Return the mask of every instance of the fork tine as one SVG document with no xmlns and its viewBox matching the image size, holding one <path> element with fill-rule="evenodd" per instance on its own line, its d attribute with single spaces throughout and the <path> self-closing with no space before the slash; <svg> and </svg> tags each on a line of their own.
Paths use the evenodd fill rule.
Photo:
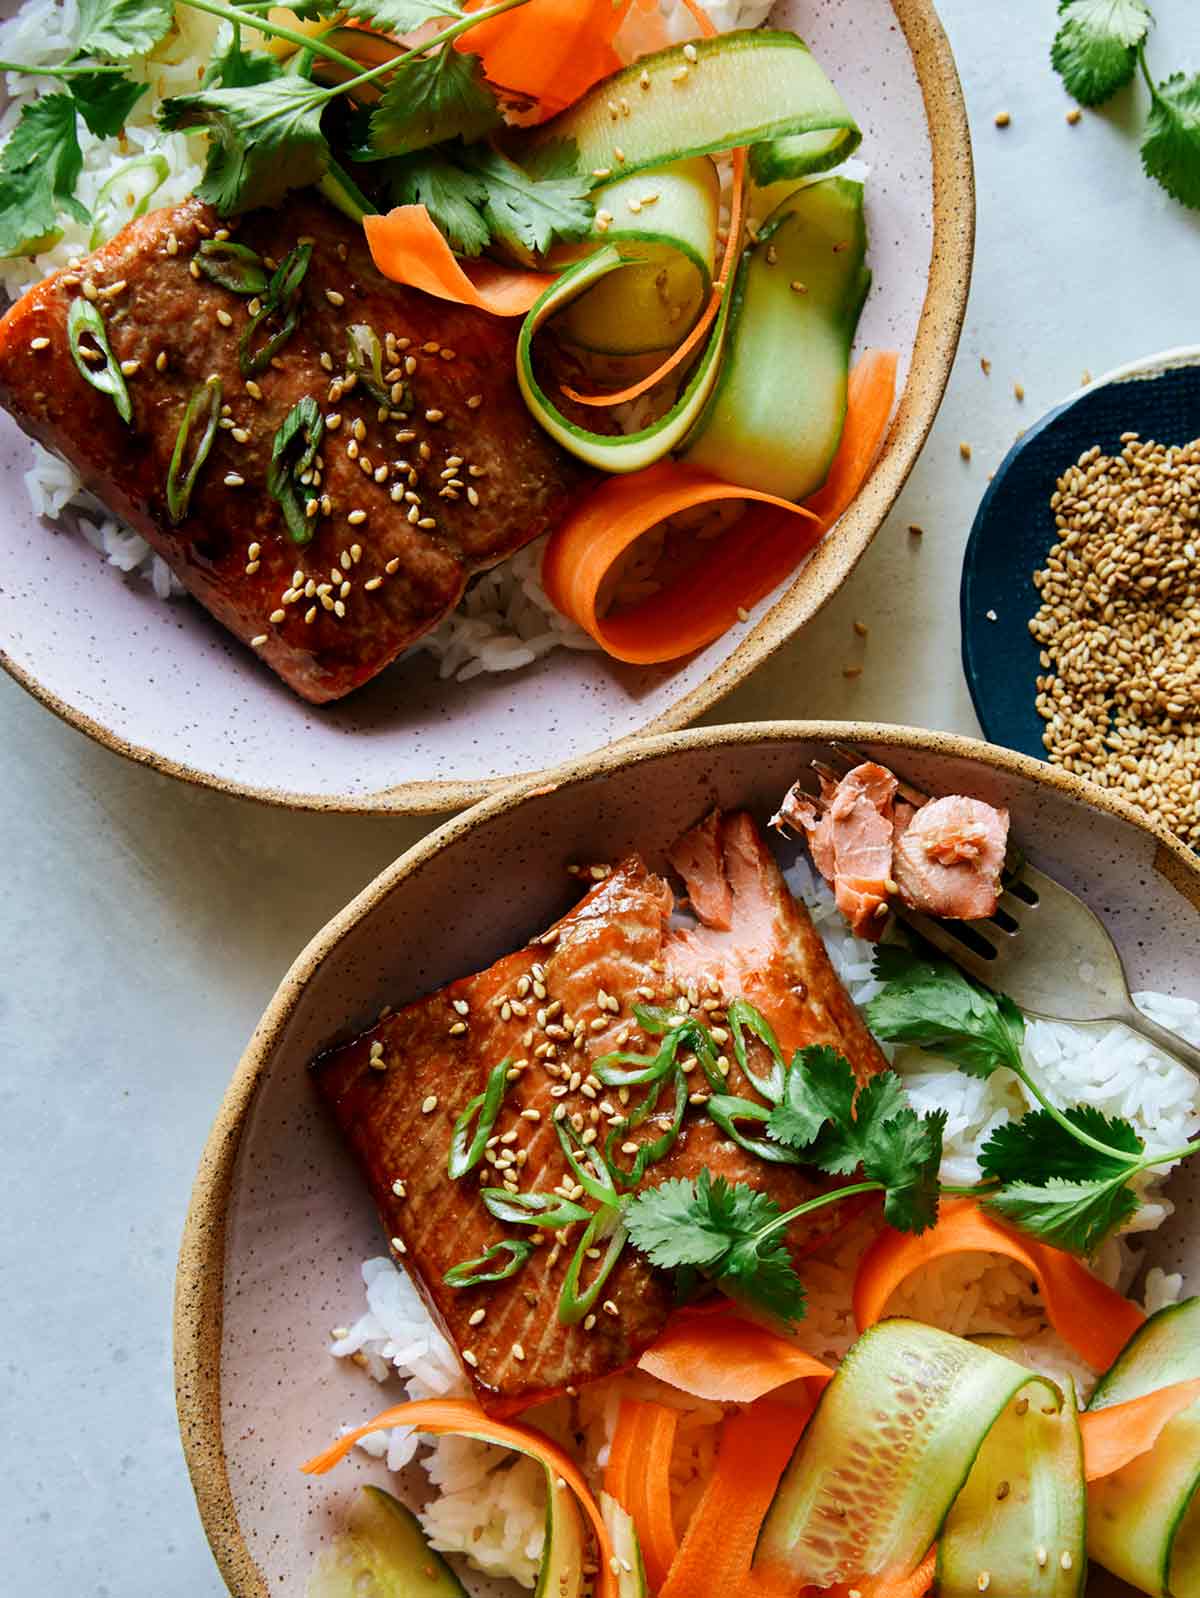
<svg viewBox="0 0 1200 1598">
<path fill-rule="evenodd" d="M 982 957 L 951 932 L 944 923 L 901 905 L 893 905 L 893 911 L 897 918 L 963 969 L 986 985 L 990 985 L 989 974 L 994 963 Z"/>
<path fill-rule="evenodd" d="M 830 753 L 830 762 L 842 777 L 854 767 L 871 761 L 871 757 L 850 745 L 834 742 L 827 745 Z M 932 796 L 898 777 L 898 792 L 906 801 L 918 808 L 928 803 Z"/>
</svg>

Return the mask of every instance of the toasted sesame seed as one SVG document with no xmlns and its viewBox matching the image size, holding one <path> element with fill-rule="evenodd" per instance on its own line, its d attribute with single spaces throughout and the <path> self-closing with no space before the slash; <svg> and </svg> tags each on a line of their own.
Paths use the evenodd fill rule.
<svg viewBox="0 0 1200 1598">
<path fill-rule="evenodd" d="M 1015 399 L 1019 402 L 1023 402 L 1025 398 L 1025 390 L 1023 385 L 1019 383 L 1014 383 L 1013 391 Z"/>
<path fill-rule="evenodd" d="M 681 65 L 670 74 L 671 81 L 677 84 L 685 82 L 689 75 L 689 69 L 687 65 Z"/>
<path fill-rule="evenodd" d="M 469 1349 L 462 1350 L 462 1358 L 465 1363 L 472 1368 L 477 1368 L 478 1364 L 478 1359 L 474 1352 Z"/>
<path fill-rule="evenodd" d="M 468 1029 L 466 1022 L 459 1021 L 452 1024 L 448 1030 L 450 1036 L 460 1036 L 466 1033 Z"/>
<path fill-rule="evenodd" d="M 264 633 L 255 636 L 250 640 L 251 646 L 256 649 L 261 647 L 268 641 L 269 635 Z"/>
<path fill-rule="evenodd" d="M 438 1098 L 436 1094 L 429 1094 L 423 1101 L 421 1107 L 422 1113 L 427 1115 L 432 1113 L 437 1109 L 438 1103 Z"/>
<path fill-rule="evenodd" d="M 1073 1565 L 1073 1558 L 1070 1551 L 1064 1550 L 1060 1557 L 1060 1566 L 1065 1571 L 1069 1571 Z"/>
<path fill-rule="evenodd" d="M 1011 123 L 1011 117 L 1009 111 L 1003 110 L 996 113 L 994 117 L 994 123 L 997 128 L 1007 128 Z"/>
<path fill-rule="evenodd" d="M 477 409 L 483 404 L 483 394 L 475 394 L 468 397 L 465 403 L 469 409 Z"/>
<path fill-rule="evenodd" d="M 970 461 L 972 457 L 972 447 L 966 440 L 959 443 L 959 451 L 961 458 L 965 461 Z"/>
<path fill-rule="evenodd" d="M 161 373 L 167 371 L 168 361 L 168 357 L 166 351 L 160 351 L 155 360 L 155 367 L 157 371 Z"/>
<path fill-rule="evenodd" d="M 251 379 L 246 381 L 245 386 L 246 391 L 253 400 L 261 401 L 263 397 L 263 392 L 259 384 L 255 380 Z"/>
<path fill-rule="evenodd" d="M 519 1362 L 525 1360 L 526 1356 L 524 1348 L 520 1342 L 513 1342 L 511 1349 L 512 1357 Z"/>
<path fill-rule="evenodd" d="M 614 158 L 619 164 L 624 164 L 626 160 L 625 152 L 620 147 L 614 146 L 613 152 Z"/>
<path fill-rule="evenodd" d="M 982 1570 L 978 1573 L 976 1581 L 977 1589 L 981 1592 L 986 1592 L 990 1585 L 990 1573 L 986 1570 Z"/>
<path fill-rule="evenodd" d="M 1065 120 L 1068 124 L 1073 126 L 1078 124 L 1083 116 L 1080 108 L 1074 107 L 1067 111 Z"/>
<path fill-rule="evenodd" d="M 278 625 L 286 620 L 286 612 L 283 608 L 278 608 L 270 614 L 269 620 L 274 624 Z"/>
<path fill-rule="evenodd" d="M 1044 1546 L 1039 1545 L 1035 1552 L 1035 1557 L 1039 1568 L 1045 1568 L 1048 1563 L 1048 1552 Z"/>
<path fill-rule="evenodd" d="M 426 409 L 424 414 L 426 421 L 435 424 L 441 422 L 444 418 L 444 411 L 436 408 Z"/>
<path fill-rule="evenodd" d="M 345 303 L 345 297 L 339 292 L 333 289 L 327 288 L 325 291 L 325 297 L 330 304 L 337 308 L 342 307 Z"/>
<path fill-rule="evenodd" d="M 246 480 L 241 475 L 235 472 L 228 472 L 223 479 L 224 485 L 228 487 L 233 488 L 244 486 Z"/>
</svg>

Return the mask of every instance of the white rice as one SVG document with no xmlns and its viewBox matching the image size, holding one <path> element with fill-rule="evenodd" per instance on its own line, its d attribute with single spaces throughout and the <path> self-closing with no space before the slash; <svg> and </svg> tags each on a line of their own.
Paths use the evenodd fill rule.
<svg viewBox="0 0 1200 1598">
<path fill-rule="evenodd" d="M 460 1554 L 481 1571 L 534 1587 L 544 1534 L 544 1490 L 541 1469 L 494 1447 L 456 1438 L 429 1440 L 400 1428 L 368 1435 L 360 1446 L 396 1471 L 417 1458 L 428 1474 L 432 1494 L 419 1517 L 435 1549 Z M 1123 1027 L 1092 1029 L 1035 1020 L 1027 1024 L 1023 1058 L 1055 1104 L 1084 1102 L 1129 1119 L 1151 1150 L 1178 1147 L 1200 1132 L 1200 1086 L 1189 1071 Z M 1072 1378 L 1084 1399 L 1096 1376 L 1047 1326 L 1033 1279 L 1013 1263 L 984 1253 L 947 1257 L 906 1280 L 888 1308 L 958 1334 L 1003 1333 L 1025 1340 L 1040 1367 L 1058 1379 Z M 452 1348 L 434 1325 L 409 1277 L 386 1257 L 364 1263 L 368 1310 L 329 1347 L 332 1355 L 356 1357 L 378 1382 L 399 1376 L 410 1399 L 466 1391 L 470 1386 Z M 595 1482 L 603 1469 L 620 1399 L 634 1391 L 674 1404 L 684 1412 L 673 1468 L 673 1503 L 681 1530 L 711 1460 L 722 1411 L 638 1375 L 615 1377 L 583 1389 L 572 1416 L 564 1399 L 526 1412 L 523 1416 L 569 1447 Z M 1023 1115 L 1032 1103 L 1022 1084 L 1007 1070 L 978 1081 L 923 1049 L 886 1047 L 917 1110 L 948 1109 L 942 1180 L 955 1186 L 979 1179 L 977 1150 L 994 1128 Z M 830 1364 L 840 1360 L 856 1337 L 850 1288 L 860 1256 L 876 1231 L 876 1221 L 864 1216 L 803 1264 L 808 1310 L 796 1333 L 801 1346 Z M 871 974 L 872 947 L 851 934 L 827 886 L 802 855 L 784 872 L 793 891 L 808 904 L 838 972 L 856 1004 L 865 1004 L 880 988 Z M 1143 992 L 1135 998 L 1145 1012 L 1200 1046 L 1200 1003 L 1186 998 Z M 1104 1281 L 1126 1291 L 1137 1270 L 1137 1255 L 1120 1237 L 1107 1242 L 1091 1266 Z M 1147 1313 L 1179 1299 L 1183 1278 L 1154 1268 L 1146 1273 L 1141 1292 Z M 1126 1233 L 1155 1229 L 1171 1212 L 1171 1203 L 1156 1191 L 1158 1178 Z"/>
<path fill-rule="evenodd" d="M 473 581 L 458 608 L 414 647 L 437 660 L 439 676 L 465 682 L 478 674 L 522 669 L 559 647 L 590 652 L 598 648 L 588 634 L 557 612 L 539 581 L 542 540 Z M 193 90 L 222 33 L 222 23 L 182 6 L 176 12 L 177 29 L 134 74 L 144 76 L 150 87 L 133 111 L 121 139 L 98 139 L 79 124 L 84 166 L 77 188 L 78 199 L 90 211 L 102 187 L 132 158 L 152 152 L 165 158 L 170 173 L 150 202 L 154 208 L 180 203 L 192 192 L 203 174 L 205 135 L 162 132 L 155 124 L 161 99 Z M 34 513 L 82 537 L 124 575 L 149 582 L 162 600 L 180 597 L 185 590 L 148 543 L 100 505 L 69 466 L 38 445 L 24 479 Z M 14 17 L 0 25 L 0 57 L 35 65 L 54 66 L 72 57 L 79 33 L 79 0 L 26 0 Z M 10 299 L 91 248 L 91 226 L 63 217 L 63 236 L 53 247 L 30 259 L 0 260 L 0 287 Z M 5 80 L 10 100 L 0 120 L 0 139 L 11 131 L 25 103 L 60 86 L 50 79 L 8 73 Z M 717 0 L 706 7 L 720 31 L 760 25 L 773 0 Z M 672 38 L 687 39 L 697 30 L 680 0 L 658 0 Z M 121 193 L 106 213 L 100 238 L 110 237 L 128 220 L 133 208 Z M 636 5 L 627 24 L 629 53 L 638 53 Z"/>
</svg>

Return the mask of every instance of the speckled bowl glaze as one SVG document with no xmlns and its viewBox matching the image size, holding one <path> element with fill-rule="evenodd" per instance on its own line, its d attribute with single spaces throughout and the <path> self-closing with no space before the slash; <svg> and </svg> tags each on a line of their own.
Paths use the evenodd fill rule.
<svg viewBox="0 0 1200 1598">
<path fill-rule="evenodd" d="M 333 1038 L 370 1023 L 378 1012 L 489 963 L 566 909 L 575 894 L 563 866 L 640 849 L 655 866 L 680 830 L 714 804 L 749 807 L 764 821 L 822 740 L 849 740 L 929 791 L 966 791 L 1011 808 L 1015 836 L 1037 864 L 1083 895 L 1113 931 L 1135 987 L 1154 986 L 1200 997 L 1200 863 L 1171 839 L 1142 825 L 1120 801 L 1026 757 L 959 737 L 857 724 L 774 723 L 664 735 L 596 756 L 487 800 L 434 832 L 370 884 L 299 956 L 262 1019 L 226 1095 L 200 1166 L 181 1252 L 176 1301 L 176 1379 L 181 1431 L 202 1518 L 222 1572 L 236 1598 L 301 1592 L 304 1573 L 360 1482 L 388 1474 L 360 1453 L 325 1478 L 304 1478 L 297 1465 L 348 1423 L 367 1419 L 389 1400 L 362 1371 L 327 1354 L 329 1332 L 361 1302 L 359 1263 L 385 1247 L 366 1190 L 315 1100 L 305 1069 L 312 1056 Z M 1178 1212 L 1152 1240 L 1154 1259 L 1172 1269 L 1193 1263 L 1200 1206 L 1177 1180 Z"/>
<path fill-rule="evenodd" d="M 430 656 L 412 655 L 341 705 L 316 709 L 303 703 L 189 599 L 163 604 L 145 583 L 107 567 L 79 536 L 55 532 L 32 514 L 22 480 L 31 448 L 10 419 L 0 416 L 0 560 L 0 663 L 49 708 L 116 751 L 188 780 L 290 806 L 351 810 L 439 811 L 473 802 L 511 778 L 641 733 L 680 727 L 709 708 L 810 618 L 844 581 L 878 529 L 917 457 L 939 404 L 955 351 L 967 294 L 973 246 L 974 200 L 969 132 L 952 55 L 930 0 L 780 0 L 772 19 L 806 37 L 863 124 L 873 284 L 859 341 L 900 350 L 903 391 L 886 446 L 856 502 L 804 569 L 727 635 L 680 665 L 646 669 L 616 666 L 599 655 L 559 651 L 521 672 L 479 677 L 464 685 L 439 680 Z"/>
</svg>

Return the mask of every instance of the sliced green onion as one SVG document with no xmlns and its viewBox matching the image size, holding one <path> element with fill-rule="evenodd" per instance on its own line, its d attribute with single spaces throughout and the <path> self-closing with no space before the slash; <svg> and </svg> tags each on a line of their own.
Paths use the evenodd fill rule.
<svg viewBox="0 0 1200 1598">
<path fill-rule="evenodd" d="M 743 999 L 737 998 L 727 1008 L 728 1022 L 733 1038 L 733 1046 L 738 1065 L 757 1091 L 775 1105 L 782 1100 L 786 1079 L 786 1068 L 778 1041 L 768 1021 L 758 1010 Z M 773 1062 L 770 1074 L 765 1078 L 758 1075 L 749 1064 L 743 1029 L 753 1033 L 765 1045 L 772 1056 Z"/>
<path fill-rule="evenodd" d="M 294 543 L 302 545 L 312 541 L 315 519 L 307 514 L 307 501 L 316 497 L 304 495 L 299 479 L 312 470 L 324 431 L 324 417 L 312 396 L 306 396 L 295 404 L 275 434 L 267 479 L 268 490 L 281 506 L 289 535 Z"/>
<path fill-rule="evenodd" d="M 223 391 L 220 379 L 215 377 L 197 387 L 190 396 L 178 432 L 167 476 L 166 495 L 169 514 L 173 523 L 179 523 L 187 513 L 191 496 L 198 476 L 210 452 L 218 430 Z M 191 429 L 207 405 L 207 412 L 203 432 L 196 446 L 190 467 L 183 473 L 183 464 Z"/>
<path fill-rule="evenodd" d="M 479 1257 L 458 1263 L 444 1273 L 443 1283 L 454 1288 L 462 1288 L 509 1279 L 517 1274 L 533 1252 L 534 1244 L 525 1241 L 504 1239 L 489 1248 Z M 493 1271 L 483 1269 L 504 1254 L 511 1256 L 506 1264 Z"/>
<path fill-rule="evenodd" d="M 150 200 L 170 174 L 169 163 L 160 153 L 141 155 L 123 163 L 102 186 L 97 195 L 93 207 L 93 225 L 89 239 L 89 249 L 94 250 L 108 237 L 105 212 L 116 190 L 125 184 L 136 171 L 149 171 L 153 176 L 153 181 L 138 200 L 129 214 L 129 220 L 138 219 L 146 213 Z"/>
<path fill-rule="evenodd" d="M 618 1202 L 618 1196 L 612 1175 L 597 1150 L 580 1142 L 577 1149 L 574 1142 L 578 1136 L 568 1121 L 554 1121 L 554 1126 L 565 1157 L 578 1183 L 588 1195 L 604 1206 L 612 1206 Z"/>
<path fill-rule="evenodd" d="M 560 1324 L 569 1325 L 578 1323 L 592 1310 L 608 1278 L 625 1248 L 627 1236 L 621 1217 L 621 1210 L 614 1206 L 606 1206 L 596 1211 L 583 1235 L 568 1267 L 560 1295 L 557 1313 Z M 605 1237 L 609 1238 L 608 1249 L 587 1289 L 580 1291 L 580 1278 L 589 1250 Z"/>
<path fill-rule="evenodd" d="M 132 418 L 132 407 L 128 388 L 108 341 L 103 318 L 93 303 L 81 297 L 73 300 L 68 318 L 68 333 L 70 350 L 77 369 L 90 385 L 111 397 L 121 419 L 128 424 Z M 90 335 L 104 357 L 104 364 L 96 368 L 83 359 L 81 340 Z"/>
<path fill-rule="evenodd" d="M 536 1192 L 512 1192 L 504 1188 L 491 1187 L 481 1189 L 481 1195 L 488 1212 L 502 1222 L 529 1226 L 547 1230 L 555 1230 L 589 1218 L 591 1212 L 579 1205 L 552 1193 Z"/>
<path fill-rule="evenodd" d="M 737 1123 L 747 1121 L 766 1123 L 771 1113 L 769 1107 L 732 1095 L 712 1095 L 704 1106 L 708 1114 L 726 1136 L 747 1151 L 768 1162 L 782 1164 L 803 1164 L 803 1156 L 763 1137 L 752 1137 L 741 1132 Z"/>
<path fill-rule="evenodd" d="M 261 257 L 249 247 L 231 240 L 204 239 L 201 243 L 195 258 L 199 268 L 210 280 L 235 293 L 246 296 L 265 295 L 269 291 L 270 277 Z"/>
<path fill-rule="evenodd" d="M 592 1072 L 603 1085 L 616 1088 L 646 1085 L 661 1081 L 671 1070 L 681 1042 L 681 1031 L 677 1029 L 668 1033 L 656 1054 L 651 1056 L 622 1051 L 613 1051 L 593 1061 Z M 631 1065 L 634 1069 L 621 1069 Z"/>
<path fill-rule="evenodd" d="M 369 324 L 357 323 L 347 328 L 347 370 L 356 376 L 362 386 L 381 407 L 391 408 L 390 388 L 384 381 L 380 339 Z"/>
<path fill-rule="evenodd" d="M 657 1036 L 665 1035 L 676 1028 L 688 1024 L 691 1018 L 686 1012 L 670 1011 L 660 1006 L 642 1005 L 634 1005 L 633 1013 L 641 1028 L 649 1034 Z"/>
<path fill-rule="evenodd" d="M 632 1166 L 626 1171 L 615 1162 L 613 1147 L 618 1137 L 623 1137 L 650 1114 L 658 1097 L 661 1084 L 656 1084 L 637 1111 L 626 1119 L 625 1123 L 612 1129 L 605 1141 L 605 1161 L 617 1184 L 627 1190 L 635 1188 L 649 1167 L 665 1156 L 675 1142 L 679 1134 L 688 1103 L 688 1084 L 682 1071 L 675 1068 L 675 1102 L 670 1126 L 658 1138 L 640 1143 Z"/>
<path fill-rule="evenodd" d="M 510 1056 L 491 1069 L 483 1092 L 472 1098 L 456 1119 L 453 1127 L 448 1162 L 448 1174 L 454 1180 L 468 1173 L 481 1159 L 502 1105 L 507 1085 L 507 1073 L 513 1063 Z M 477 1123 L 472 1135 L 471 1127 L 477 1116 Z"/>
<path fill-rule="evenodd" d="M 270 280 L 261 306 L 239 338 L 238 349 L 239 367 L 244 377 L 250 377 L 265 369 L 272 358 L 291 338 L 299 322 L 299 291 L 311 261 L 312 247 L 309 243 L 293 246 Z M 258 350 L 253 347 L 255 338 L 260 328 L 274 317 L 283 322 Z"/>
</svg>

